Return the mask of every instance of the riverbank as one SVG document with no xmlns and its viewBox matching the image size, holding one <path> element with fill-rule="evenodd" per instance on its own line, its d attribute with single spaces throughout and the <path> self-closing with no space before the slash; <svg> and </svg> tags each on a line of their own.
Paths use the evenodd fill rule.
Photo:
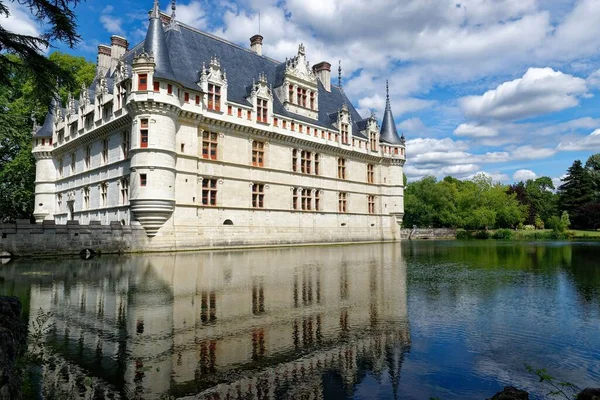
<svg viewBox="0 0 600 400">
<path fill-rule="evenodd" d="M 486 239 L 509 240 L 562 240 L 566 239 L 589 240 L 600 240 L 600 231 L 569 230 L 563 232 L 559 232 L 548 229 L 532 230 L 516 230 L 508 229 L 486 230 L 469 231 L 459 228 L 456 232 L 456 239 Z"/>
</svg>

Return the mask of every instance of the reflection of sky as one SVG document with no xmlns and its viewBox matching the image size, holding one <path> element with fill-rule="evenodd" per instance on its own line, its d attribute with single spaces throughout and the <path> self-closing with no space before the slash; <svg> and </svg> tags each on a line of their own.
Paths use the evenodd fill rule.
<svg viewBox="0 0 600 400">
<path fill-rule="evenodd" d="M 598 304 L 583 304 L 575 286 L 569 275 L 560 269 L 533 265 L 531 270 L 488 268 L 479 268 L 467 262 L 439 264 L 431 263 L 431 246 L 424 243 L 403 254 L 408 266 L 408 296 L 412 346 L 403 363 L 398 398 L 415 399 L 426 399 L 433 396 L 443 399 L 480 399 L 491 396 L 505 386 L 512 385 L 531 391 L 534 398 L 548 392 L 547 388 L 540 385 L 534 376 L 526 373 L 524 363 L 547 369 L 551 375 L 582 387 L 598 385 L 600 381 L 600 317 Z M 427 257 L 420 257 L 419 246 L 425 246 Z M 357 397 L 366 392 L 364 388 L 358 388 Z M 386 395 L 376 397 L 390 397 L 391 390 L 385 390 Z"/>
</svg>

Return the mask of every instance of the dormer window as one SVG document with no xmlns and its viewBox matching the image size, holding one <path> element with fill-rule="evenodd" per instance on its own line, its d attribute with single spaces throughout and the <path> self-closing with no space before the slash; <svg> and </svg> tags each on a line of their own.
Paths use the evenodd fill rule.
<svg viewBox="0 0 600 400">
<path fill-rule="evenodd" d="M 289 101 L 292 103 L 294 103 L 294 89 L 292 84 L 290 84 L 289 87 L 288 96 L 289 94 Z"/>
<path fill-rule="evenodd" d="M 341 133 L 342 139 L 342 143 L 345 144 L 349 144 L 349 125 L 345 123 L 341 123 L 340 126 Z"/>
<path fill-rule="evenodd" d="M 139 74 L 138 77 L 138 90 L 143 91 L 147 90 L 147 74 Z"/>
<path fill-rule="evenodd" d="M 310 107 L 311 109 L 315 109 L 315 92 L 311 91 L 310 94 Z"/>
<path fill-rule="evenodd" d="M 256 112 L 258 122 L 268 123 L 268 101 L 264 99 L 257 99 L 257 114 Z"/>
<path fill-rule="evenodd" d="M 377 151 L 377 141 L 376 134 L 375 132 L 371 132 L 369 136 L 370 148 L 371 151 Z"/>
<path fill-rule="evenodd" d="M 221 93 L 221 87 L 217 85 L 211 84 L 209 82 L 208 87 L 208 109 L 214 111 L 220 111 Z"/>
<path fill-rule="evenodd" d="M 298 88 L 297 91 L 297 104 L 303 107 L 306 107 L 307 105 L 307 90 L 302 88 Z"/>
</svg>

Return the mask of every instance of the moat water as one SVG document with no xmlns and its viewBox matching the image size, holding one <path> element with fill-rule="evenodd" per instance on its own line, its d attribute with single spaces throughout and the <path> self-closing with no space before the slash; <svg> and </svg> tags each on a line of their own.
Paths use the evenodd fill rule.
<svg viewBox="0 0 600 400">
<path fill-rule="evenodd" d="M 551 375 L 581 387 L 600 386 L 600 243 L 467 241 L 416 241 L 386 244 L 125 256 L 103 256 L 92 259 L 18 260 L 0 266 L 0 293 L 19 296 L 33 331 L 35 318 L 47 315 L 41 349 L 46 359 L 36 390 L 46 398 L 121 398 L 160 399 L 185 397 L 207 399 L 289 398 L 470 399 L 485 399 L 509 384 L 530 391 L 532 399 L 540 399 L 551 390 L 526 371 L 525 364 L 546 369 Z"/>
</svg>

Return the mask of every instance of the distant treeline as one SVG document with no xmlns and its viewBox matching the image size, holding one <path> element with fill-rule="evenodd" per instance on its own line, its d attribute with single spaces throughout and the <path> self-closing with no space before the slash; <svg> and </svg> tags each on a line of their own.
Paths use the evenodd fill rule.
<svg viewBox="0 0 600 400">
<path fill-rule="evenodd" d="M 575 161 L 561 180 L 562 184 L 556 189 L 550 177 L 541 177 L 508 185 L 493 182 L 491 178 L 481 173 L 470 180 L 461 180 L 448 176 L 439 181 L 434 177 L 427 177 L 408 184 L 405 189 L 405 207 L 404 226 L 461 228 L 473 230 L 507 228 L 517 228 L 529 225 L 538 229 L 549 228 L 553 229 L 558 224 L 570 222 L 570 228 L 583 229 L 598 229 L 600 225 L 600 153 L 590 157 L 584 166 L 580 160 Z"/>
</svg>

